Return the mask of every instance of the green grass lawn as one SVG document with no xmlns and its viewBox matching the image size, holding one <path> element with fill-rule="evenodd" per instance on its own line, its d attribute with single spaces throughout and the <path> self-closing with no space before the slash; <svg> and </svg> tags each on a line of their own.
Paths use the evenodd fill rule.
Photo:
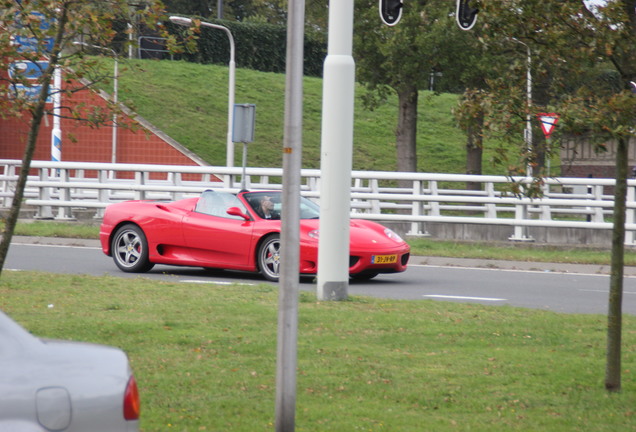
<svg viewBox="0 0 636 432">
<path fill-rule="evenodd" d="M 609 395 L 603 388 L 607 318 L 602 316 L 561 314 L 508 307 L 492 307 L 431 301 L 396 301 L 358 297 L 342 302 L 317 302 L 312 292 L 300 294 L 298 342 L 296 431 L 625 431 L 636 430 L 636 317 L 624 316 L 623 363 L 623 392 Z M 161 282 L 147 280 L 15 272 L 4 272 L 0 281 L 1 308 L 37 336 L 85 341 L 118 346 L 128 353 L 140 387 L 142 405 L 142 431 L 274 431 L 277 312 L 278 292 L 270 285 L 226 286 Z"/>
</svg>

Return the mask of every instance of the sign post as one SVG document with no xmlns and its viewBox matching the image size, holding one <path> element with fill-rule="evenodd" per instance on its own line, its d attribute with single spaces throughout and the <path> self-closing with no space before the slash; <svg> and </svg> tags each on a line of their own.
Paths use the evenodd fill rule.
<svg viewBox="0 0 636 432">
<path fill-rule="evenodd" d="M 243 142 L 242 169 L 241 189 L 246 190 L 246 175 L 247 153 L 247 144 L 254 141 L 255 114 L 256 106 L 253 104 L 234 104 L 233 120 L 232 141 L 235 142 Z"/>
<path fill-rule="evenodd" d="M 53 127 L 51 137 L 51 161 L 62 161 L 62 147 L 61 114 L 61 78 L 61 71 L 60 67 L 56 67 L 54 73 L 54 78 L 53 111 L 54 116 L 53 121 Z"/>
</svg>

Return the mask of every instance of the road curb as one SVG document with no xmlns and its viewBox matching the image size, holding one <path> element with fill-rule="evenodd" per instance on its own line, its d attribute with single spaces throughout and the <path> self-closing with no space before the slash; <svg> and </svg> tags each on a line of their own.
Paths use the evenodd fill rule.
<svg viewBox="0 0 636 432">
<path fill-rule="evenodd" d="M 610 265 L 557 263 L 545 262 L 532 262 L 482 259 L 438 257 L 415 256 L 410 259 L 409 264 L 414 265 L 424 265 L 450 267 L 461 267 L 493 269 L 531 271 L 551 273 L 595 274 L 602 275 L 609 275 L 611 271 Z M 632 266 L 624 266 L 624 276 L 636 276 L 636 267 Z"/>
</svg>

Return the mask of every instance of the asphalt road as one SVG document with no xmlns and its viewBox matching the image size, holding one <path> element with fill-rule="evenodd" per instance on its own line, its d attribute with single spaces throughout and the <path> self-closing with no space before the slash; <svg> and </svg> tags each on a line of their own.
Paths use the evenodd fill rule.
<svg viewBox="0 0 636 432">
<path fill-rule="evenodd" d="M 413 257 L 407 271 L 399 274 L 381 275 L 368 282 L 350 282 L 348 295 L 365 295 L 383 298 L 413 300 L 429 300 L 498 305 L 507 305 L 569 313 L 591 313 L 606 314 L 609 285 L 608 267 L 599 266 L 586 266 L 458 259 L 429 257 Z M 8 270 L 32 270 L 67 274 L 107 275 L 139 278 L 139 274 L 123 273 L 116 268 L 111 258 L 104 256 L 97 241 L 62 240 L 15 237 L 4 268 Z M 201 268 L 158 266 L 143 276 L 150 278 L 188 283 L 242 284 L 248 286 L 269 283 L 256 274 L 225 271 L 211 272 Z M 624 313 L 636 315 L 636 269 L 627 267 L 625 271 L 623 305 Z M 312 278 L 304 278 L 300 284 L 300 289 L 308 291 L 316 290 Z"/>
</svg>

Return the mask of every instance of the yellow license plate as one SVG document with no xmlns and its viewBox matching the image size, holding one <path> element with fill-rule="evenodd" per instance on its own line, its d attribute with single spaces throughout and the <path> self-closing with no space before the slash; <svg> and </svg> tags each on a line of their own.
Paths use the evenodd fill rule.
<svg viewBox="0 0 636 432">
<path fill-rule="evenodd" d="M 371 261 L 374 264 L 385 264 L 396 263 L 397 261 L 397 255 L 375 255 L 377 256 L 372 256 Z"/>
</svg>

